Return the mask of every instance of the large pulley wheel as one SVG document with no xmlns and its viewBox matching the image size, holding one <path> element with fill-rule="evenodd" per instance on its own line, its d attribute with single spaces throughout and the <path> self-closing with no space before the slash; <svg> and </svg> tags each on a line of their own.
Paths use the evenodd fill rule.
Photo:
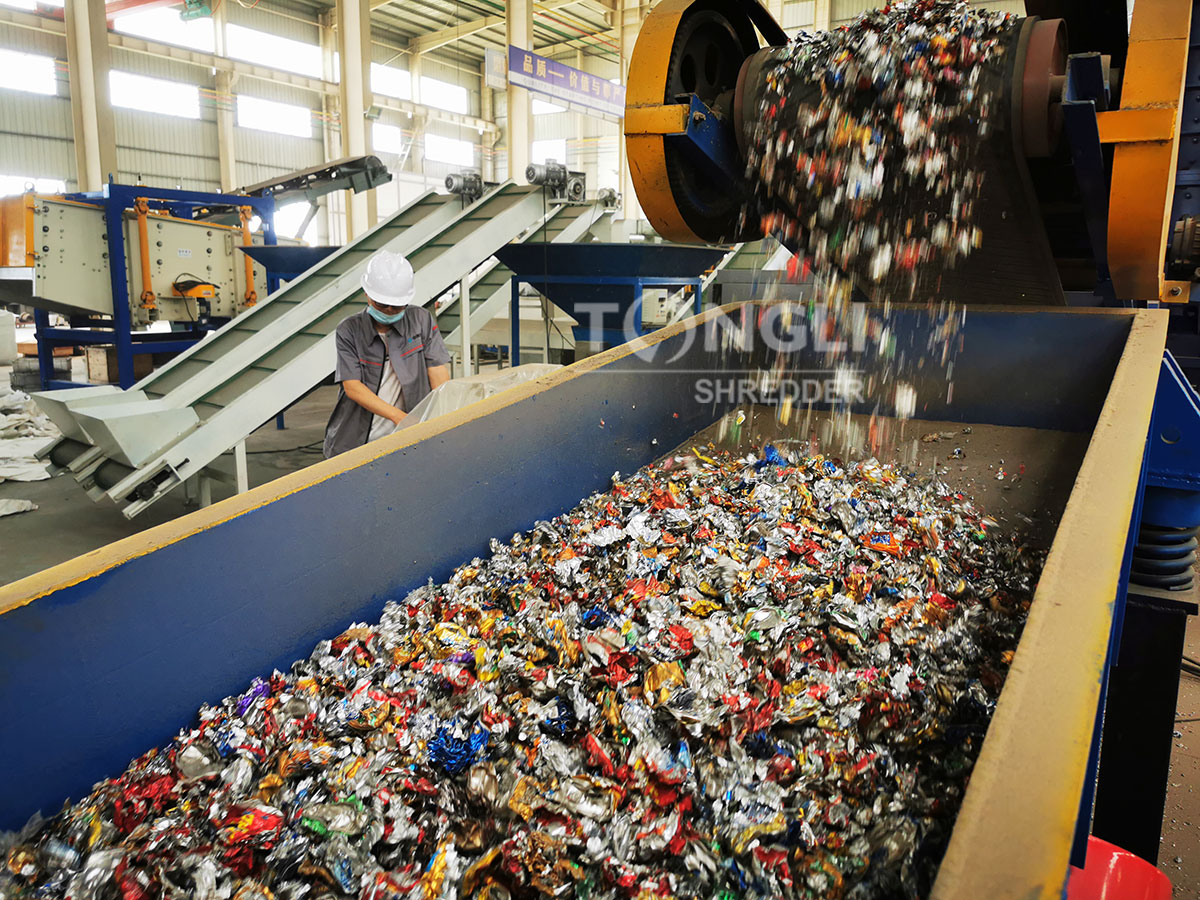
<svg viewBox="0 0 1200 900">
<path fill-rule="evenodd" d="M 1064 19 L 1031 19 L 1022 34 L 1023 64 L 1019 72 L 1020 82 L 1014 85 L 1014 90 L 1019 92 L 1021 100 L 1021 130 L 1024 155 L 1028 157 L 1047 157 L 1052 156 L 1060 140 L 1063 118 L 1061 103 L 1067 63 L 1067 33 Z"/>
<path fill-rule="evenodd" d="M 759 31 L 773 44 L 786 43 L 786 36 L 761 5 L 743 0 L 662 0 L 651 12 L 642 27 L 631 60 L 627 92 L 626 147 L 632 180 L 641 206 L 658 232 L 668 239 L 685 242 L 732 242 L 742 238 L 739 225 L 747 189 L 742 178 L 719 178 L 690 156 L 685 146 L 663 134 L 630 129 L 630 111 L 672 113 L 695 96 L 731 129 L 735 90 L 743 61 L 760 49 Z"/>
</svg>

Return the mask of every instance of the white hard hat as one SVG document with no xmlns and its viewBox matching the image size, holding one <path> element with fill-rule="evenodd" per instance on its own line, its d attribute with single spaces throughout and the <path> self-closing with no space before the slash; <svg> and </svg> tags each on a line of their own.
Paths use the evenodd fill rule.
<svg viewBox="0 0 1200 900">
<path fill-rule="evenodd" d="M 386 306 L 406 306 L 412 303 L 415 293 L 414 271 L 410 263 L 403 255 L 381 249 L 370 259 L 361 280 L 361 286 L 368 296 L 377 303 Z"/>
</svg>

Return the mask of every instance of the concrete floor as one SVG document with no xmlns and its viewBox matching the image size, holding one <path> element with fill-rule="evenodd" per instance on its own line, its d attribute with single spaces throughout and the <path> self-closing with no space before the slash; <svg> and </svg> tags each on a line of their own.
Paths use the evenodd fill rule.
<svg viewBox="0 0 1200 900">
<path fill-rule="evenodd" d="M 93 503 L 72 479 L 63 476 L 31 483 L 0 482 L 0 498 L 31 499 L 39 505 L 39 510 L 0 519 L 0 584 L 5 584 L 191 511 L 180 490 L 160 501 L 134 520 L 127 520 L 112 503 Z M 1177 728 L 1164 821 L 1159 867 L 1173 880 L 1175 898 L 1200 898 L 1200 679 L 1186 675 L 1181 678 L 1177 711 Z M 286 413 L 286 428 L 280 431 L 270 422 L 247 439 L 249 473 L 252 486 L 263 484 L 284 474 L 301 469 L 321 459 L 318 448 L 300 449 L 321 440 L 337 389 L 324 386 L 307 397 Z M 1200 660 L 1200 618 L 1193 618 L 1188 625 L 1186 653 Z M 231 488 L 218 484 L 214 489 L 214 501 L 230 494 Z M 0 385 L 8 384 L 8 367 L 0 366 Z"/>
<path fill-rule="evenodd" d="M 0 584 L 5 584 L 192 511 L 196 506 L 186 504 L 182 489 L 177 489 L 129 521 L 112 502 L 93 502 L 73 479 L 62 474 L 43 482 L 0 482 L 0 499 L 28 499 L 38 504 L 38 510 L 0 518 Z M 323 438 L 325 425 L 336 398 L 336 387 L 321 387 L 285 413 L 285 430 L 277 430 L 273 421 L 252 434 L 247 441 L 250 486 L 257 486 L 322 460 L 319 443 Z M 218 483 L 213 488 L 213 501 L 232 495 L 233 487 Z M 10 367 L 0 365 L 0 386 L 8 386 Z M 72 376 L 83 381 L 82 371 Z M 231 456 L 226 467 L 232 468 Z"/>
<path fill-rule="evenodd" d="M 1171 768 L 1158 866 L 1172 880 L 1175 898 L 1200 898 L 1200 678 L 1185 674 L 1181 677 L 1176 710 L 1176 736 L 1172 753 Z M 1185 640 L 1185 654 L 1195 659 L 1200 659 L 1200 617 L 1190 617 Z"/>
</svg>

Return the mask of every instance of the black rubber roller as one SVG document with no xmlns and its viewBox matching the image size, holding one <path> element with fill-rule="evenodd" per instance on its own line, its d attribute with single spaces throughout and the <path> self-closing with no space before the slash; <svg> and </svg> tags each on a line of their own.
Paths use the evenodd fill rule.
<svg viewBox="0 0 1200 900">
<path fill-rule="evenodd" d="M 93 478 L 94 482 L 105 490 L 108 490 L 133 473 L 135 469 L 111 460 L 107 460 L 97 468 Z"/>
<path fill-rule="evenodd" d="M 66 437 L 54 446 L 49 455 L 50 462 L 59 467 L 66 467 L 80 455 L 90 447 L 85 444 Z"/>
</svg>

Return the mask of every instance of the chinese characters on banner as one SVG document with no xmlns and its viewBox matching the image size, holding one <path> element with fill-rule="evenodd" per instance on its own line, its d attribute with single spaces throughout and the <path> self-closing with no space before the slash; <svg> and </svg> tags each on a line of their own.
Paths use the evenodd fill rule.
<svg viewBox="0 0 1200 900">
<path fill-rule="evenodd" d="M 504 90 L 507 86 L 507 62 L 504 54 L 500 49 L 486 48 L 485 53 L 485 82 L 487 87 L 498 90 Z"/>
<path fill-rule="evenodd" d="M 611 121 L 618 121 L 623 118 L 625 99 L 625 87 L 515 46 L 509 45 L 508 78 L 510 83 L 553 98 L 578 111 Z"/>
</svg>

